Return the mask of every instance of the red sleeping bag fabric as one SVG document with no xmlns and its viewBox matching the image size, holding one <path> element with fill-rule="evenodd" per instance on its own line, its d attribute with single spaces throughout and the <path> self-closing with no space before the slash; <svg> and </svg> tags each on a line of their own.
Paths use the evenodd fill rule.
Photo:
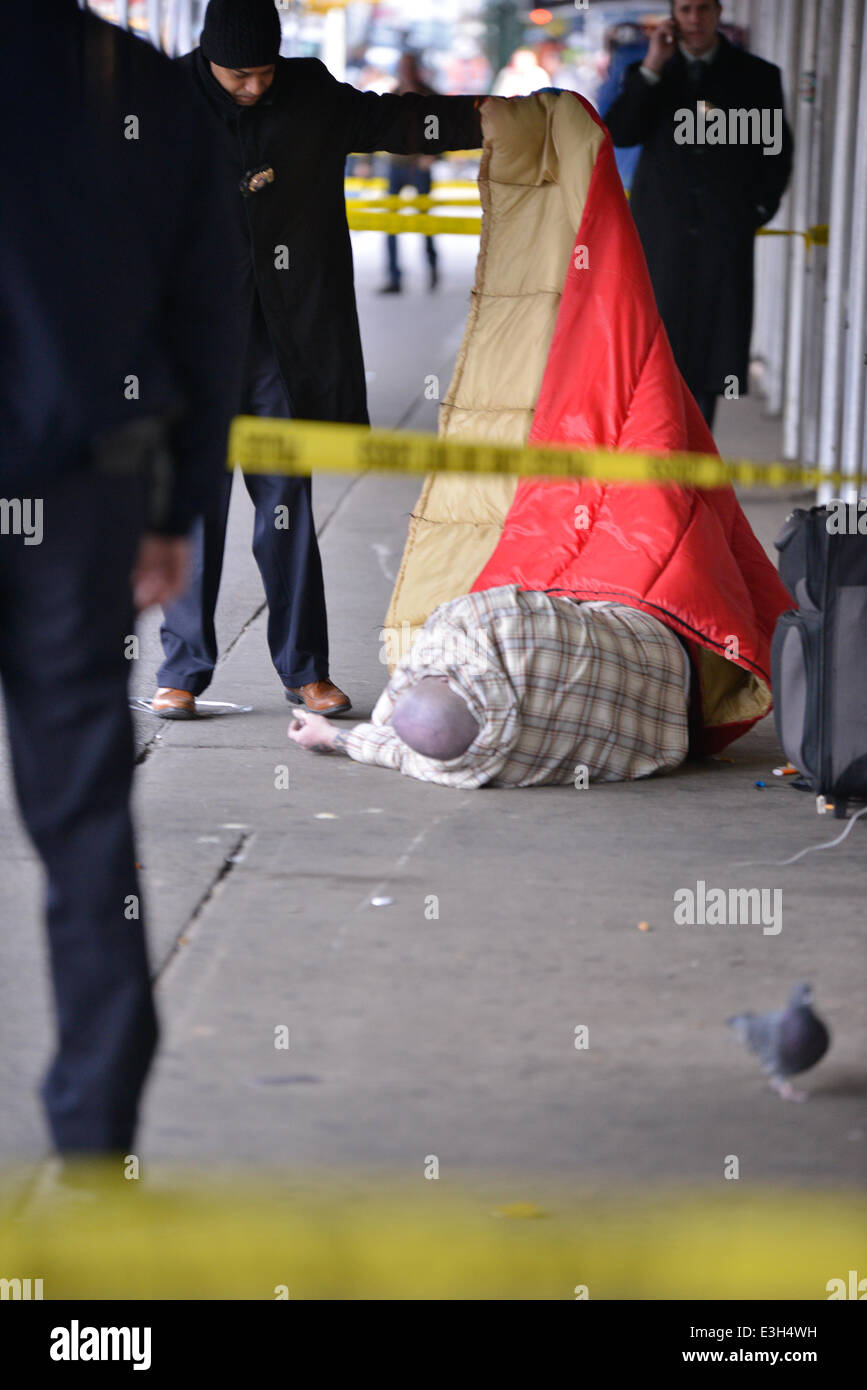
<svg viewBox="0 0 867 1390">
<path fill-rule="evenodd" d="M 770 640 L 779 614 L 793 605 L 730 488 L 708 490 L 667 484 L 621 485 L 582 480 L 521 479 L 497 547 L 473 585 L 474 592 L 512 583 L 531 590 L 554 590 L 585 599 L 609 598 L 649 611 L 696 646 L 710 648 L 770 683 Z M 610 137 L 606 137 L 595 163 L 529 437 L 533 441 L 665 454 L 684 451 L 717 453 L 714 441 L 676 366 L 656 305 L 641 245 L 616 168 Z M 704 729 L 703 752 L 716 751 L 745 732 L 755 720 Z M 579 100 L 599 125 L 599 117 L 581 97 L 565 92 L 559 100 Z"/>
</svg>

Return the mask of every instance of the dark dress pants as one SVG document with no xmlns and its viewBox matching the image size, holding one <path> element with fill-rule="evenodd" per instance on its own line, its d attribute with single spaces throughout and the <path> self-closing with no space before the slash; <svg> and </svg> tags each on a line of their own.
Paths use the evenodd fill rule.
<svg viewBox="0 0 867 1390">
<path fill-rule="evenodd" d="M 423 169 L 392 162 L 389 168 L 389 183 L 388 192 L 390 196 L 397 196 L 405 186 L 413 186 L 419 196 L 429 196 L 432 185 L 432 177 L 429 169 Z M 401 279 L 401 273 L 398 260 L 398 235 L 388 234 L 387 239 L 388 282 L 399 286 Z M 435 270 L 437 266 L 437 252 L 433 237 L 425 236 L 427 262 L 431 269 Z"/>
<path fill-rule="evenodd" d="M 143 493 L 135 480 L 82 473 L 27 490 L 42 497 L 44 533 L 40 544 L 25 545 L 22 536 L 0 535 L 0 664 L 13 771 L 21 816 L 45 867 L 50 963 L 57 1019 L 56 1052 L 41 1090 L 54 1140 L 62 1154 L 128 1153 L 132 1145 L 139 1099 L 157 1040 L 129 803 L 135 753 L 126 688 L 131 664 L 126 654 L 134 620 L 129 580 L 141 527 Z"/>
<path fill-rule="evenodd" d="M 245 474 L 244 480 L 255 509 L 253 552 L 262 576 L 268 608 L 268 643 L 272 661 L 284 685 L 295 687 L 328 677 L 328 639 L 323 576 L 312 508 L 311 478 Z M 158 686 L 182 689 L 199 696 L 209 686 L 218 656 L 214 617 L 221 578 L 232 478 L 226 471 L 204 516 L 192 529 L 191 583 L 184 595 L 165 610 L 161 633 L 165 659 L 157 675 Z M 261 315 L 255 314 L 241 413 L 290 419 L 290 407 Z M 276 526 L 277 507 L 288 509 L 288 530 Z"/>
</svg>

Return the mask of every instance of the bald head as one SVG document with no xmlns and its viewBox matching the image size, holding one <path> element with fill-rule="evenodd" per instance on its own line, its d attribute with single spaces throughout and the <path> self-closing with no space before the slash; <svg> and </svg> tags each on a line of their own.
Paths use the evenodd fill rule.
<svg viewBox="0 0 867 1390">
<path fill-rule="evenodd" d="M 428 676 L 397 699 L 391 721 L 392 727 L 404 743 L 423 756 L 440 761 L 452 760 L 463 754 L 478 735 L 480 726 L 463 698 L 451 690 L 445 677 Z"/>
</svg>

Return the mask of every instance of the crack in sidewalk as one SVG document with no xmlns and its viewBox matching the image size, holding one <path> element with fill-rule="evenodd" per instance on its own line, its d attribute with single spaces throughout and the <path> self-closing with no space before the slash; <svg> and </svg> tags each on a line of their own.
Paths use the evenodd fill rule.
<svg viewBox="0 0 867 1390">
<path fill-rule="evenodd" d="M 214 899 L 237 864 L 245 859 L 247 849 L 254 837 L 254 831 L 245 828 L 236 839 L 211 880 L 199 898 L 186 922 L 181 928 L 167 954 L 154 973 L 152 982 L 155 989 L 162 984 L 172 964 L 181 954 L 184 947 L 190 943 L 191 937 L 209 905 Z"/>
</svg>

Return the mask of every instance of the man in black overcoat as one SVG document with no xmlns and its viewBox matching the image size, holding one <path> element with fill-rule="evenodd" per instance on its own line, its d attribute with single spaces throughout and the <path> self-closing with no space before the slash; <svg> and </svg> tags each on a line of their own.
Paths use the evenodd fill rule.
<svg viewBox="0 0 867 1390">
<path fill-rule="evenodd" d="M 671 17 L 657 26 L 645 59 L 628 67 L 620 94 L 608 111 L 606 121 L 616 146 L 643 145 L 632 188 L 631 204 L 647 260 L 659 308 L 679 367 L 711 428 L 718 395 L 747 393 L 753 298 L 754 233 L 775 215 L 788 181 L 792 162 L 792 138 L 784 113 L 780 71 L 776 66 L 736 48 L 717 29 L 722 10 L 718 0 L 673 0 Z"/>
<path fill-rule="evenodd" d="M 237 331 L 247 344 L 247 371 L 239 411 L 265 416 L 368 424 L 365 380 L 344 196 L 344 165 L 349 152 L 430 153 L 481 146 L 480 97 L 364 93 L 333 78 L 320 60 L 279 58 L 281 30 L 273 0 L 210 0 L 198 49 L 180 61 L 188 71 L 196 100 L 203 104 L 224 155 L 226 180 L 233 188 L 244 233 L 244 318 Z M 244 480 L 256 510 L 253 548 L 264 582 L 269 611 L 268 640 L 272 659 L 289 701 L 330 717 L 347 712 L 351 701 L 330 681 L 324 588 L 308 478 L 248 475 Z M 228 474 L 214 496 L 197 538 L 192 583 L 184 597 L 166 611 L 162 634 L 165 657 L 153 706 L 162 717 L 192 718 L 195 698 L 209 685 L 217 656 L 214 616 L 221 570 L 231 482 Z"/>
</svg>

